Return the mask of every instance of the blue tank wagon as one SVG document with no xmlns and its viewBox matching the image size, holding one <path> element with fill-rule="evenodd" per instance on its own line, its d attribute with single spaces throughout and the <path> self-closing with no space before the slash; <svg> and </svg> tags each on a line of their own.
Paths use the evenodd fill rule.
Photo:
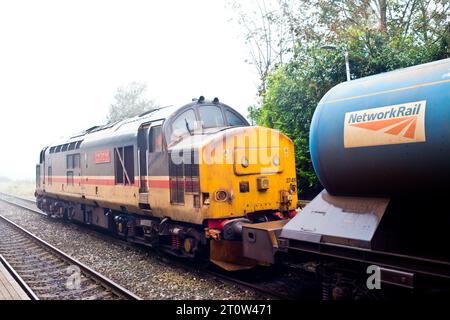
<svg viewBox="0 0 450 320">
<path fill-rule="evenodd" d="M 378 268 L 382 287 L 406 288 L 412 292 L 439 292 L 450 296 L 450 257 L 448 231 L 450 227 L 449 207 L 446 192 L 450 183 L 450 58 L 435 62 L 342 83 L 331 89 L 321 100 L 313 117 L 310 133 L 310 146 L 314 169 L 325 189 L 290 221 L 272 222 L 257 227 L 248 225 L 243 230 L 244 252 L 248 257 L 257 258 L 276 264 L 279 258 L 295 259 L 308 270 L 318 272 L 323 280 L 324 296 L 338 298 L 377 292 L 366 287 L 367 267 Z"/>
<path fill-rule="evenodd" d="M 433 192 L 439 192 L 447 186 L 450 178 L 450 59 L 430 63 L 342 83 L 334 87 L 321 99 L 313 117 L 310 133 L 310 148 L 314 168 L 322 184 L 329 193 L 336 195 L 385 195 Z"/>
</svg>

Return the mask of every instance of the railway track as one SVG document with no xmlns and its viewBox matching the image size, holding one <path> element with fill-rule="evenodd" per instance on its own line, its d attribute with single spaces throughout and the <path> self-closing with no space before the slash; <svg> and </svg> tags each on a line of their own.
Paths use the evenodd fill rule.
<svg viewBox="0 0 450 320">
<path fill-rule="evenodd" d="M 278 300 L 296 300 L 300 299 L 309 300 L 320 299 L 318 288 L 314 288 L 312 283 L 305 276 L 293 275 L 294 274 L 287 275 L 271 269 L 271 271 L 266 270 L 261 272 L 254 270 L 245 271 L 245 272 L 239 275 L 232 274 L 225 274 L 221 271 L 213 271 L 207 270 L 208 273 L 224 281 L 235 284 L 243 289 L 251 289 L 262 294 L 268 298 Z"/>
<path fill-rule="evenodd" d="M 47 216 L 47 215 L 36 207 L 36 205 L 35 200 L 30 199 L 0 192 L 0 200 L 14 206 L 22 208 L 32 212 L 43 216 Z M 17 200 L 21 202 L 23 203 L 18 203 Z"/>
<path fill-rule="evenodd" d="M 139 300 L 140 298 L 124 288 L 78 261 L 4 217 L 0 215 L 0 253 L 9 266 L 26 286 L 26 290 L 29 296 L 34 299 L 50 300 L 54 299 L 63 300 Z"/>
<path fill-rule="evenodd" d="M 254 276 L 255 272 L 239 273 L 226 273 L 220 270 L 216 270 L 212 268 L 207 267 L 202 269 L 203 272 L 222 281 L 239 287 L 243 290 L 251 290 L 257 292 L 262 296 L 271 299 L 292 299 L 299 298 L 293 292 L 292 283 L 287 279 L 275 279 L 271 281 L 267 281 L 264 277 L 261 277 L 261 281 L 257 280 L 258 276 Z M 31 199 L 3 193 L 0 193 L 0 200 L 12 205 L 43 216 L 48 217 L 46 214 L 35 207 L 35 201 Z M 119 242 L 123 245 L 134 247 L 136 247 L 128 242 L 111 236 L 103 232 L 96 232 L 97 236 L 106 237 L 108 241 L 112 241 Z M 181 265 L 185 268 L 195 268 L 192 266 L 178 261 L 180 260 L 165 254 L 164 259 L 169 259 L 169 263 Z M 247 279 L 252 278 L 251 281 Z"/>
</svg>

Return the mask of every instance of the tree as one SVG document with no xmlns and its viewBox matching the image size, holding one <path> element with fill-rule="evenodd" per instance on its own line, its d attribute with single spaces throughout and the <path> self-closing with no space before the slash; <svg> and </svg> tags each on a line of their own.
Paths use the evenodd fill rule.
<svg viewBox="0 0 450 320">
<path fill-rule="evenodd" d="M 319 100 L 326 92 L 338 82 L 345 81 L 344 63 L 338 53 L 326 51 L 316 48 L 309 51 L 307 56 L 303 59 L 292 60 L 275 69 L 268 75 L 267 88 L 262 100 L 262 106 L 258 108 L 250 108 L 250 116 L 260 125 L 277 129 L 289 136 L 294 141 L 295 151 L 296 169 L 298 190 L 302 197 L 312 197 L 322 188 L 315 174 L 312 164 L 309 147 L 309 133 L 312 116 Z"/>
<path fill-rule="evenodd" d="M 445 58 L 450 56 L 450 2 L 444 0 L 278 0 L 281 9 L 272 14 L 278 18 L 270 21 L 276 25 L 282 20 L 287 27 L 283 37 L 283 46 L 277 47 L 277 42 L 271 42 L 268 46 L 273 48 L 273 52 L 285 52 L 283 59 L 270 64 L 261 86 L 264 90 L 260 92 L 260 105 L 249 107 L 250 118 L 257 124 L 277 129 L 285 133 L 293 140 L 296 150 L 296 159 L 298 186 L 301 197 L 312 197 L 322 188 L 314 171 L 309 152 L 309 132 L 311 119 L 317 105 L 324 94 L 335 85 L 346 80 L 345 71 L 344 50 L 349 52 L 351 75 L 353 79 Z M 265 41 L 264 30 L 254 29 L 253 38 Z M 324 44 L 334 44 L 338 49 L 333 51 L 321 49 Z M 243 33 L 249 33 L 248 29 L 244 29 Z"/>
<path fill-rule="evenodd" d="M 258 89 L 259 96 L 263 94 L 266 88 L 266 82 L 267 76 L 272 67 L 283 63 L 291 53 L 290 49 L 294 47 L 292 42 L 294 38 L 288 21 L 283 13 L 284 3 L 272 0 L 252 0 L 243 2 L 235 0 L 230 4 L 235 16 L 234 19 L 242 29 L 245 41 L 249 48 L 249 57 L 246 61 L 254 66 L 260 78 L 260 85 Z"/>
<path fill-rule="evenodd" d="M 292 59 L 300 58 L 305 49 L 313 47 L 320 43 L 324 44 L 331 43 L 345 47 L 356 30 L 361 38 L 365 38 L 368 48 L 373 37 L 384 38 L 382 45 L 387 40 L 397 39 L 395 44 L 399 49 L 406 42 L 413 42 L 424 47 L 429 46 L 433 50 L 440 46 L 441 57 L 450 40 L 450 2 L 446 0 L 256 0 L 246 1 L 245 5 L 241 2 L 234 0 L 232 4 L 234 19 L 241 28 L 245 41 L 248 45 L 250 56 L 249 62 L 254 65 L 260 77 L 259 93 L 261 97 L 266 89 L 266 79 L 270 70 Z"/>
<path fill-rule="evenodd" d="M 157 106 L 153 100 L 149 100 L 146 96 L 147 87 L 145 83 L 132 82 L 127 85 L 119 87 L 114 97 L 116 101 L 110 105 L 109 113 L 107 117 L 108 124 L 110 123 L 118 121 L 141 114 L 147 111 L 157 108 Z"/>
</svg>

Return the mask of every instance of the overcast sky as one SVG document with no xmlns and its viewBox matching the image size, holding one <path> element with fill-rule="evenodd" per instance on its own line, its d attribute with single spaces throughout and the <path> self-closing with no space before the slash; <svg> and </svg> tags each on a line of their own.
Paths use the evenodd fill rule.
<svg viewBox="0 0 450 320">
<path fill-rule="evenodd" d="M 245 62 L 248 52 L 237 26 L 228 20 L 233 16 L 231 10 L 226 8 L 227 0 L 173 0 L 111 1 L 14 0 L 0 2 L 0 148 L 0 176 L 23 179 L 34 178 L 35 167 L 40 149 L 58 138 L 104 122 L 117 87 L 133 81 L 147 82 L 148 96 L 161 105 L 188 103 L 193 98 L 203 94 L 208 98 L 218 97 L 245 115 L 247 107 L 256 101 L 258 78 L 252 67 Z"/>
</svg>

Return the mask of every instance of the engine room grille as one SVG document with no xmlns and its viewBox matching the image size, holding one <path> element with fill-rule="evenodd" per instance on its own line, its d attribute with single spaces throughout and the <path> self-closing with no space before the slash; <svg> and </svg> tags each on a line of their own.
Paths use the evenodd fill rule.
<svg viewBox="0 0 450 320">
<path fill-rule="evenodd" d="M 198 194 L 200 190 L 199 187 L 199 170 L 198 157 L 196 152 L 191 150 L 183 153 L 178 153 L 177 151 L 176 157 L 172 157 L 172 154 L 169 155 L 169 169 L 170 193 L 171 203 L 180 204 L 184 204 L 185 200 L 185 194 Z M 181 161 L 174 161 L 174 159 L 178 160 L 182 159 L 181 163 L 177 163 Z"/>
</svg>

